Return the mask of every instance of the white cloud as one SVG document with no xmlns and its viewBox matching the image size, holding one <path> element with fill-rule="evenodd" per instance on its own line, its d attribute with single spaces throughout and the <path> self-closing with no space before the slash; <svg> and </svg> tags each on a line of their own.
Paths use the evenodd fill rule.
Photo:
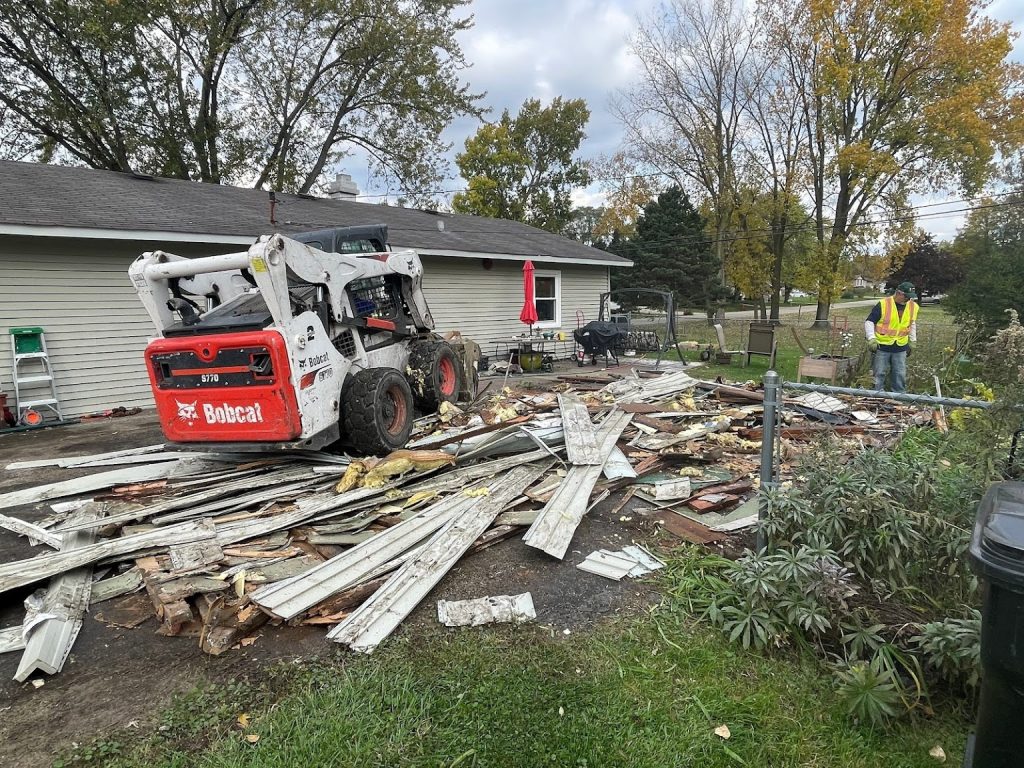
<svg viewBox="0 0 1024 768">
<path fill-rule="evenodd" d="M 586 99 L 592 115 L 580 154 L 587 159 L 612 152 L 620 145 L 622 129 L 609 110 L 609 99 L 616 89 L 628 86 L 638 73 L 638 66 L 629 49 L 629 39 L 637 20 L 658 6 L 660 0 L 476 0 L 469 8 L 475 19 L 474 27 L 460 34 L 461 47 L 472 66 L 462 77 L 474 92 L 488 92 L 483 103 L 492 110 L 486 119 L 495 120 L 505 108 L 514 114 L 527 98 L 537 98 L 546 103 L 557 96 Z M 965 207 L 964 203 L 949 205 L 950 215 L 924 218 L 920 224 L 940 238 L 951 238 L 963 221 L 964 214 L 951 212 Z M 991 18 L 1012 23 L 1016 30 L 1024 30 L 1024 4 L 1019 0 L 995 0 L 986 12 Z M 443 138 L 454 145 L 450 158 L 480 126 L 475 119 L 461 119 L 450 125 Z M 354 156 L 346 166 L 366 193 L 385 192 L 368 185 L 365 157 Z M 574 193 L 573 201 L 581 205 L 600 205 L 604 199 L 595 186 Z M 464 186 L 452 161 L 452 179 L 441 187 L 447 191 Z M 1024 62 L 1024 35 L 1016 39 L 1012 59 Z M 916 203 L 959 198 L 953 195 L 943 198 L 914 199 Z M 931 213 L 948 209 L 937 207 L 924 209 Z"/>
</svg>

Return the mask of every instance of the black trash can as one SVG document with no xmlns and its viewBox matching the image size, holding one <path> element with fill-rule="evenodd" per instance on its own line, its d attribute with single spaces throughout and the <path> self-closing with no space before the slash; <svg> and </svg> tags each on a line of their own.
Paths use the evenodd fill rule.
<svg viewBox="0 0 1024 768">
<path fill-rule="evenodd" d="M 1004 482 L 995 484 L 989 489 L 980 505 L 970 547 L 970 560 L 972 567 L 984 581 L 981 640 L 982 687 L 975 733 L 969 740 L 964 762 L 965 768 L 1018 768 L 1024 764 L 1024 482 Z"/>
</svg>

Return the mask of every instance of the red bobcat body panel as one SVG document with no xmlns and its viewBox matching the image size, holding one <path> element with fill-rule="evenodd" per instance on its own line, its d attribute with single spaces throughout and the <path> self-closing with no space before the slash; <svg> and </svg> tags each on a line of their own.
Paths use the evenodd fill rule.
<svg viewBox="0 0 1024 768">
<path fill-rule="evenodd" d="M 146 349 L 147 368 L 163 430 L 168 439 L 175 442 L 249 442 L 286 441 L 297 439 L 302 431 L 301 417 L 291 382 L 287 349 L 283 337 L 275 331 L 252 331 L 221 334 L 178 336 L 153 340 Z"/>
</svg>

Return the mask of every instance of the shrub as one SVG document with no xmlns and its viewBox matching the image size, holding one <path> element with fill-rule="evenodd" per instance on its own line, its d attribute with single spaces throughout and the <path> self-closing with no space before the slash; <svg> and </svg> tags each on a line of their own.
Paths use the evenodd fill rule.
<svg viewBox="0 0 1024 768">
<path fill-rule="evenodd" d="M 933 670 L 948 684 L 969 694 L 976 692 L 980 679 L 980 638 L 981 616 L 980 611 L 972 609 L 970 617 L 965 619 L 949 618 L 923 625 L 919 634 L 911 638 L 911 642 L 919 651 L 927 667 Z"/>
</svg>

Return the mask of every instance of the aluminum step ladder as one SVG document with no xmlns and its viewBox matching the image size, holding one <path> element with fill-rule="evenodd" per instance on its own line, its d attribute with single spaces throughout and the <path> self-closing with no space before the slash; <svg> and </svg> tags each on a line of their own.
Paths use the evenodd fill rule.
<svg viewBox="0 0 1024 768">
<path fill-rule="evenodd" d="M 12 375 L 16 405 L 16 418 L 18 423 L 32 425 L 42 423 L 41 409 L 46 409 L 56 416 L 56 422 L 64 422 L 42 327 L 19 327 L 9 329 L 12 355 Z"/>
</svg>

